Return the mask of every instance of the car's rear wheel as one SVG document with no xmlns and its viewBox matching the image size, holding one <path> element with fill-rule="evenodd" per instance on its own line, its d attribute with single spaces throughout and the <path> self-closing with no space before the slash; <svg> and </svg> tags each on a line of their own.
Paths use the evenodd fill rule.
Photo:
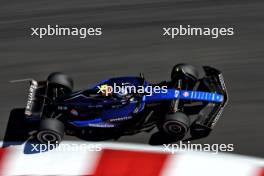
<svg viewBox="0 0 264 176">
<path fill-rule="evenodd" d="M 67 93 L 72 91 L 73 89 L 74 84 L 72 79 L 66 75 L 62 73 L 58 72 L 54 72 L 49 75 L 47 79 L 49 86 L 54 88 L 58 88 L 62 90 Z"/>
<path fill-rule="evenodd" d="M 42 143 L 50 143 L 52 144 L 59 143 L 62 141 L 64 134 L 64 124 L 60 121 L 56 119 L 51 118 L 47 118 L 40 121 L 40 123 L 39 130 L 37 134 L 37 139 Z"/>
<path fill-rule="evenodd" d="M 181 112 L 174 112 L 176 113 L 166 115 L 161 123 L 161 124 L 158 125 L 158 127 L 160 131 L 161 132 L 169 137 L 173 137 L 177 139 L 178 140 L 182 139 L 185 136 L 189 129 L 190 125 L 190 120 L 187 115 Z"/>
</svg>

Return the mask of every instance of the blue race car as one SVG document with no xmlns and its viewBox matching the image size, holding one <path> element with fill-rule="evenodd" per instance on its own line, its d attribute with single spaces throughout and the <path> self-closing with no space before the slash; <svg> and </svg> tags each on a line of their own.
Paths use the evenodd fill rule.
<svg viewBox="0 0 264 176">
<path fill-rule="evenodd" d="M 203 66 L 204 76 L 199 79 L 199 73 L 197 69 L 191 65 L 185 64 L 177 64 L 172 69 L 170 81 L 165 81 L 155 84 L 147 82 L 142 74 L 139 76 L 111 78 L 103 81 L 89 89 L 77 91 L 73 91 L 73 81 L 67 76 L 59 72 L 50 74 L 46 81 L 39 81 L 31 80 L 27 104 L 25 110 L 26 119 L 30 122 L 37 122 L 38 126 L 36 137 L 42 143 L 58 143 L 62 140 L 65 133 L 70 135 L 83 136 L 91 134 L 96 137 L 101 136 L 107 136 L 111 135 L 117 138 L 123 135 L 130 135 L 144 131 L 148 132 L 157 127 L 162 135 L 173 140 L 182 140 L 183 138 L 194 139 L 205 137 L 209 134 L 220 117 L 228 99 L 227 92 L 222 74 L 217 69 L 207 66 Z"/>
</svg>

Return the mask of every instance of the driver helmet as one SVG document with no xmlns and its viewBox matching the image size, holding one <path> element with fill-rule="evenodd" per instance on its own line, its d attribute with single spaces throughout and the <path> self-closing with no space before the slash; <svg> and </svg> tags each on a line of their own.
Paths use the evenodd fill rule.
<svg viewBox="0 0 264 176">
<path fill-rule="evenodd" d="M 128 90 L 125 88 L 121 88 L 123 89 L 119 89 L 121 90 L 117 92 L 116 93 L 115 95 L 119 98 L 124 99 L 122 98 L 127 98 L 129 94 Z"/>
</svg>

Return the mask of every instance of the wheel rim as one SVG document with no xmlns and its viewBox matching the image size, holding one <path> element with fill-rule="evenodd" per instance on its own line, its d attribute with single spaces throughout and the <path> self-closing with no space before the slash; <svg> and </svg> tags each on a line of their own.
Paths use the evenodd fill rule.
<svg viewBox="0 0 264 176">
<path fill-rule="evenodd" d="M 168 121 L 164 123 L 163 128 L 166 133 L 172 135 L 184 135 L 186 132 L 186 130 L 183 125 L 178 122 L 172 121 Z"/>
<path fill-rule="evenodd" d="M 38 140 L 42 143 L 53 143 L 60 142 L 61 140 L 61 136 L 55 132 L 54 131 L 44 130 L 42 131 L 40 131 L 37 135 Z"/>
</svg>

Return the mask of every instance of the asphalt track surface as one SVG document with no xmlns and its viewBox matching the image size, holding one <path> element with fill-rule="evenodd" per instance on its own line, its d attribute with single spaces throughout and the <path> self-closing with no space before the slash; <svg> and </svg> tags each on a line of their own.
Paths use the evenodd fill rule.
<svg viewBox="0 0 264 176">
<path fill-rule="evenodd" d="M 164 1 L 158 0 L 138 0 L 130 1 L 126 0 L 110 1 L 103 0 L 91 1 L 82 0 L 77 2 L 68 0 L 51 1 L 53 0 L 41 1 L 32 0 L 24 1 L 16 0 L 1 2 L 0 9 L 0 119 L 0 135 L 2 140 L 5 133 L 6 125 L 12 108 L 22 107 L 25 105 L 27 84 L 11 84 L 7 81 L 24 78 L 44 79 L 52 71 L 62 71 L 74 77 L 76 89 L 84 88 L 106 78 L 121 75 L 136 75 L 143 71 L 147 79 L 156 82 L 169 78 L 171 67 L 175 64 L 181 62 L 191 63 L 198 66 L 209 65 L 219 68 L 224 74 L 230 96 L 230 101 L 212 134 L 207 138 L 195 141 L 198 143 L 232 143 L 235 147 L 235 153 L 264 157 L 264 117 L 264 94 L 263 71 L 264 57 L 263 43 L 264 37 L 264 0 L 223 0 L 219 1 L 213 0 L 168 0 Z M 64 37 L 39 39 L 30 35 L 30 27 L 42 27 L 49 24 L 53 25 L 57 24 L 70 26 L 103 27 L 103 36 L 81 39 L 74 37 Z M 162 37 L 162 27 L 190 24 L 198 26 L 225 27 L 235 27 L 235 36 L 212 39 L 208 37 L 179 37 L 174 40 Z M 122 137 L 118 142 L 148 143 L 149 133 L 141 133 L 137 135 Z M 65 139 L 75 139 L 70 136 Z"/>
</svg>

